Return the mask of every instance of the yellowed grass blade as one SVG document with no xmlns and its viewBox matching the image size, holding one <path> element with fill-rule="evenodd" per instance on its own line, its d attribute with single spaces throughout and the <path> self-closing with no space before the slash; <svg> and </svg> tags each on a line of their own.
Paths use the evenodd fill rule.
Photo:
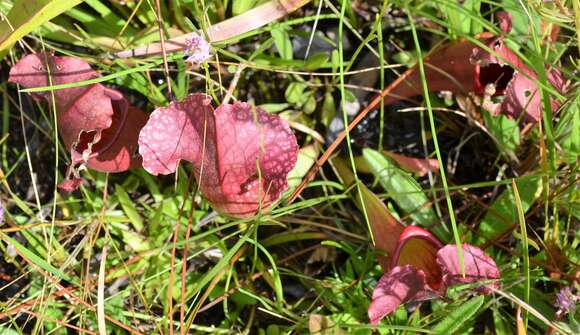
<svg viewBox="0 0 580 335">
<path fill-rule="evenodd" d="M 211 26 L 206 30 L 208 41 L 214 43 L 230 39 L 258 28 L 285 16 L 310 2 L 312 0 L 272 0 L 268 2 L 241 14 Z M 121 51 L 115 55 L 120 58 L 146 56 L 159 54 L 163 53 L 161 43 L 157 42 L 131 50 Z M 188 33 L 165 41 L 165 48 L 168 53 L 184 50 L 186 39 L 190 37 Z"/>
</svg>

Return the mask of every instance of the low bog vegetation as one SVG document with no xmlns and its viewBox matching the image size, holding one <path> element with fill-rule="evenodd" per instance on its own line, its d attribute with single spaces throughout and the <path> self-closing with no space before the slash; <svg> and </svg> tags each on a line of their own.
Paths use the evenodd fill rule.
<svg viewBox="0 0 580 335">
<path fill-rule="evenodd" d="M 580 97 L 578 82 L 580 4 L 576 0 L 547 2 L 418 1 L 292 0 L 154 0 L 0 0 L 0 66 L 2 103 L 0 151 L 0 334 L 306 334 L 577 334 L 580 297 Z"/>
</svg>

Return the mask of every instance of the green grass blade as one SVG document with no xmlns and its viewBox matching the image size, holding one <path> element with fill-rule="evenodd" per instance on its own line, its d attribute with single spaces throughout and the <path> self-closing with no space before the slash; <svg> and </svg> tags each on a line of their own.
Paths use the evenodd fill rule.
<svg viewBox="0 0 580 335">
<path fill-rule="evenodd" d="M 428 112 L 430 126 L 434 145 L 438 162 L 448 210 L 449 217 L 451 222 L 455 243 L 458 247 L 457 250 L 462 272 L 464 275 L 464 267 L 463 254 L 461 244 L 462 244 L 455 217 L 455 213 L 449 191 L 445 170 L 438 142 L 437 134 L 431 102 L 429 96 L 429 91 L 425 73 L 423 58 L 421 49 L 416 29 L 413 18 L 409 9 L 407 9 L 410 24 L 413 37 L 414 43 L 418 58 L 418 62 L 422 84 L 423 94 Z"/>
<path fill-rule="evenodd" d="M 5 19 L 0 24 L 0 54 L 9 48 L 21 38 L 40 26 L 69 9 L 79 4 L 83 0 L 16 0 L 12 8 Z"/>
<path fill-rule="evenodd" d="M 393 200 L 421 226 L 429 228 L 434 227 L 433 231 L 439 239 L 446 240 L 448 233 L 438 224 L 439 220 L 430 204 L 430 202 L 418 182 L 409 174 L 399 168 L 380 152 L 368 148 L 363 150 L 363 156 L 365 161 L 372 172 L 378 179 L 382 187 L 386 190 Z"/>
<path fill-rule="evenodd" d="M 17 241 L 4 233 L 0 231 L 0 237 L 3 241 L 12 245 L 16 249 L 25 257 L 29 259 L 32 263 L 47 272 L 52 274 L 58 278 L 63 279 L 72 283 L 77 283 L 74 279 L 47 262 L 36 254 L 28 249 Z"/>
<path fill-rule="evenodd" d="M 482 296 L 478 296 L 460 305 L 441 321 L 432 329 L 433 333 L 438 334 L 452 334 L 461 328 L 461 326 L 471 319 L 478 311 L 483 304 L 485 298 Z"/>
<path fill-rule="evenodd" d="M 523 263 L 525 280 L 524 285 L 524 301 L 529 305 L 530 299 L 531 280 L 530 277 L 530 263 L 528 249 L 528 238 L 525 219 L 524 214 L 522 203 L 518 189 L 515 180 L 512 180 L 512 188 L 514 193 L 515 203 L 517 209 L 518 219 L 520 227 L 521 235 L 521 250 L 523 257 Z M 523 316 L 524 324 L 527 330 L 528 320 L 528 312 L 524 309 Z"/>
<path fill-rule="evenodd" d="M 117 184 L 115 187 L 115 193 L 119 202 L 125 213 L 129 219 L 135 230 L 139 232 L 143 231 L 144 227 L 143 221 L 136 208 L 132 200 L 129 195 L 122 186 Z"/>
</svg>

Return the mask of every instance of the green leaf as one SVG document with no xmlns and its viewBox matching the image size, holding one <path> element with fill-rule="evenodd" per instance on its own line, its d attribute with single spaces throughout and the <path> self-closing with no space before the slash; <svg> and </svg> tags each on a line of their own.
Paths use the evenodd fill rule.
<svg viewBox="0 0 580 335">
<path fill-rule="evenodd" d="M 298 155 L 297 162 L 292 170 L 288 173 L 288 187 L 284 194 L 282 198 L 285 198 L 291 194 L 294 190 L 301 182 L 303 178 L 310 169 L 314 164 L 318 156 L 318 151 L 315 145 L 307 145 L 299 150 Z"/>
<path fill-rule="evenodd" d="M 452 35 L 456 35 L 458 33 L 462 35 L 476 34 L 482 31 L 481 25 L 475 20 L 475 16 L 479 16 L 480 4 L 481 0 L 465 0 L 461 7 L 456 5 L 458 4 L 450 2 L 448 3 L 444 2 L 438 3 L 438 6 L 447 18 L 449 25 L 449 30 Z"/>
<path fill-rule="evenodd" d="M 555 135 L 562 149 L 562 155 L 564 160 L 572 164 L 575 162 L 580 154 L 580 95 L 565 107 L 560 114 L 561 118 L 556 127 L 555 131 Z"/>
<path fill-rule="evenodd" d="M 321 122 L 326 126 L 330 125 L 331 121 L 335 117 L 336 113 L 336 105 L 334 99 L 334 98 L 331 92 L 326 92 L 324 98 L 322 106 L 321 117 Z"/>
<path fill-rule="evenodd" d="M 1 326 L 0 327 L 0 334 L 5 335 L 19 335 L 23 333 L 20 333 L 15 330 Z"/>
<path fill-rule="evenodd" d="M 508 154 L 513 154 L 517 149 L 520 143 L 520 133 L 518 124 L 516 120 L 511 119 L 504 115 L 492 116 L 488 111 L 483 111 L 484 121 L 486 127 L 494 137 L 501 152 Z"/>
<path fill-rule="evenodd" d="M 241 14 L 253 8 L 258 0 L 234 0 L 236 1 L 232 1 L 232 12 L 234 16 Z"/>
<path fill-rule="evenodd" d="M 316 100 L 314 94 L 314 92 L 307 92 L 309 93 L 305 94 L 306 100 L 303 106 L 302 111 L 307 114 L 312 114 L 316 109 Z"/>
<path fill-rule="evenodd" d="M 305 83 L 301 82 L 292 82 L 287 88 L 285 92 L 285 97 L 288 102 L 292 104 L 296 104 L 301 105 L 304 101 L 304 92 L 306 88 L 307 87 Z"/>
<path fill-rule="evenodd" d="M 142 219 L 128 194 L 125 190 L 121 185 L 117 184 L 115 187 L 115 192 L 118 200 L 125 213 L 129 219 L 135 230 L 142 233 L 144 227 Z"/>
<path fill-rule="evenodd" d="M 512 187 L 509 187 L 502 192 L 487 211 L 478 228 L 478 238 L 475 244 L 482 244 L 504 234 L 514 223 L 518 222 L 518 215 Z M 537 177 L 523 177 L 515 182 L 521 196 L 521 203 L 522 209 L 525 213 L 540 195 L 542 190 L 541 178 Z"/>
<path fill-rule="evenodd" d="M 111 231 L 116 235 L 120 236 L 124 244 L 130 248 L 137 252 L 142 252 L 152 249 L 149 243 L 144 237 L 132 230 L 126 225 L 122 223 L 118 222 L 110 222 Z"/>
<path fill-rule="evenodd" d="M 286 103 L 272 103 L 268 104 L 263 104 L 259 105 L 259 107 L 265 110 L 268 114 L 278 113 L 283 111 L 289 107 L 290 107 L 290 104 Z"/>
<path fill-rule="evenodd" d="M 71 8 L 79 4 L 83 0 L 16 0 L 5 20 L 0 23 L 0 52 L 4 52 L 20 39 L 38 27 Z"/>
<path fill-rule="evenodd" d="M 317 70 L 321 68 L 329 59 L 328 53 L 324 52 L 320 52 L 322 53 L 317 53 L 311 56 L 306 60 L 305 65 L 305 69 L 311 71 Z"/>
<path fill-rule="evenodd" d="M 288 33 L 284 27 L 280 25 L 275 25 L 271 30 L 271 34 L 274 40 L 274 43 L 279 54 L 282 59 L 287 60 L 293 60 L 293 53 L 292 44 Z"/>
<path fill-rule="evenodd" d="M 447 316 L 442 320 L 432 329 L 433 333 L 438 334 L 452 334 L 461 328 L 463 324 L 471 319 L 477 312 L 483 304 L 485 298 L 482 296 L 477 296 L 462 304 L 461 304 Z"/>
<path fill-rule="evenodd" d="M 57 268 L 50 264 L 33 252 L 31 251 L 14 239 L 2 232 L 0 232 L 0 239 L 10 244 L 32 263 L 45 271 L 54 275 L 59 279 L 63 279 L 72 283 L 77 284 L 77 281 L 67 275 Z"/>
<path fill-rule="evenodd" d="M 435 225 L 439 220 L 429 202 L 429 200 L 416 180 L 409 174 L 399 168 L 388 158 L 379 152 L 368 148 L 363 150 L 363 156 L 373 174 L 378 178 L 381 185 L 393 200 L 420 225 L 429 228 L 440 238 L 445 240 L 447 235 L 440 225 Z"/>
<path fill-rule="evenodd" d="M 26 240 L 28 244 L 28 248 L 33 252 L 37 254 L 41 257 L 48 258 L 48 252 L 47 247 L 46 240 L 40 236 L 40 232 L 37 232 L 29 230 L 22 230 L 21 233 Z M 57 239 L 51 239 L 50 254 L 53 263 L 59 264 L 63 264 L 69 255 L 64 248 Z"/>
</svg>

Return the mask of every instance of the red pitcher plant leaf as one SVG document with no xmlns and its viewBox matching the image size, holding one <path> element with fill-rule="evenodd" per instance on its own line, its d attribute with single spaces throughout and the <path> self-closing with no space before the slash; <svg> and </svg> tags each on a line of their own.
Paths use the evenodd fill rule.
<svg viewBox="0 0 580 335">
<path fill-rule="evenodd" d="M 491 50 L 492 54 L 481 48 L 474 48 L 470 60 L 475 66 L 475 93 L 484 96 L 484 101 L 492 96 L 503 98 L 498 102 L 485 104 L 481 106 L 493 114 L 503 113 L 513 118 L 519 118 L 521 115 L 524 122 L 538 122 L 541 118 L 542 109 L 541 96 L 538 84 L 538 76 L 536 72 L 527 67 L 519 57 L 511 50 L 507 46 L 502 36 L 482 41 Z M 565 80 L 558 69 L 547 70 L 548 82 L 560 93 L 566 92 Z M 556 110 L 560 104 L 557 100 L 551 98 L 551 109 Z"/>
<path fill-rule="evenodd" d="M 542 107 L 537 72 L 531 69 L 506 45 L 504 36 L 495 36 L 489 33 L 483 33 L 478 36 L 479 41 L 487 48 L 481 48 L 466 39 L 460 39 L 449 44 L 444 45 L 433 51 L 424 60 L 426 77 L 430 91 L 450 91 L 457 94 L 465 94 L 472 92 L 482 99 L 481 107 L 495 115 L 503 113 L 513 118 L 521 117 L 524 122 L 538 122 L 541 117 Z M 420 74 L 416 65 L 411 74 L 395 88 L 391 92 L 383 101 L 388 104 L 422 94 L 422 87 Z M 562 95 L 566 92 L 565 80 L 558 69 L 547 69 L 548 82 Z M 499 26 L 505 32 L 511 31 L 511 15 L 502 12 L 498 14 Z M 555 110 L 561 105 L 557 100 L 551 98 L 551 107 Z M 491 97 L 498 101 L 492 103 Z"/>
<path fill-rule="evenodd" d="M 269 2 L 261 1 L 259 5 L 243 13 L 209 26 L 204 31 L 208 38 L 208 42 L 214 43 L 221 42 L 235 38 L 279 19 L 295 11 L 310 2 L 312 0 L 270 0 Z M 118 52 L 115 56 L 121 58 L 147 56 L 161 54 L 165 49 L 165 52 L 175 52 L 183 50 L 187 48 L 188 42 L 194 36 L 191 34 L 184 34 L 182 35 L 173 37 L 163 43 L 157 42 L 138 47 L 135 49 Z"/>
<path fill-rule="evenodd" d="M 77 188 L 82 182 L 78 175 L 77 166 L 83 164 L 98 171 L 109 172 L 119 172 L 140 166 L 142 160 L 135 154 L 139 129 L 145 124 L 146 115 L 136 108 L 131 106 L 121 93 L 100 84 L 86 85 L 55 90 L 54 95 L 59 132 L 64 143 L 71 153 L 71 163 L 66 179 L 60 186 L 66 191 L 71 191 Z M 31 88 L 80 82 L 98 77 L 98 73 L 91 69 L 89 64 L 79 58 L 54 56 L 47 53 L 39 53 L 25 56 L 11 68 L 9 81 Z M 52 94 L 48 92 L 30 94 L 37 100 L 51 101 Z"/>
<path fill-rule="evenodd" d="M 498 25 L 502 32 L 506 33 L 506 34 L 510 32 L 512 28 L 512 16 L 509 12 L 503 11 L 496 13 L 496 17 L 498 20 Z"/>
<path fill-rule="evenodd" d="M 374 290 L 371 303 L 368 309 L 369 319 L 372 324 L 376 324 L 384 317 L 396 310 L 399 305 L 409 302 L 423 300 L 444 295 L 450 286 L 485 281 L 494 281 L 490 283 L 484 283 L 474 290 L 482 294 L 488 294 L 499 287 L 500 274 L 495 262 L 480 249 L 468 244 L 462 244 L 465 277 L 463 275 L 457 253 L 457 245 L 448 245 L 444 246 L 427 230 L 413 226 L 408 226 L 401 235 L 392 262 L 392 269 L 381 277 Z"/>
<path fill-rule="evenodd" d="M 500 278 L 500 273 L 495 262 L 480 249 L 468 244 L 462 244 L 464 268 L 465 272 L 465 277 L 463 276 L 460 262 L 458 258 L 457 249 L 457 245 L 448 245 L 439 250 L 437 254 L 437 263 L 440 267 L 443 274 L 443 284 L 447 287 L 458 284 L 464 284 L 488 280 L 495 280 L 492 282 L 484 285 L 477 288 L 478 291 L 484 294 L 492 293 L 492 289 L 499 289 L 498 279 Z"/>
<path fill-rule="evenodd" d="M 383 270 L 387 273 L 391 268 L 391 264 L 399 239 L 405 228 L 402 222 L 392 215 L 388 208 L 378 196 L 362 183 L 359 183 L 360 197 L 356 187 L 351 187 L 351 195 L 358 209 L 363 211 L 363 206 L 367 213 L 371 230 L 373 235 L 375 244 L 374 247 L 378 250 L 377 259 Z M 336 155 L 332 160 L 334 168 L 344 185 L 352 185 L 355 181 L 355 176 L 348 162 Z"/>
<path fill-rule="evenodd" d="M 202 193 L 216 211 L 235 217 L 249 217 L 266 208 L 279 199 L 282 193 L 287 187 L 287 175 L 294 166 L 297 160 L 298 147 L 296 138 L 286 122 L 277 115 L 269 115 L 263 110 L 246 103 L 225 104 L 220 106 L 214 111 L 209 97 L 203 94 L 190 94 L 182 102 L 173 102 L 169 106 L 155 109 L 139 136 L 139 151 L 143 158 L 143 166 L 151 175 L 174 173 L 181 159 L 193 163 L 194 174 Z"/>
<path fill-rule="evenodd" d="M 427 282 L 431 288 L 438 289 L 441 285 L 441 280 L 442 276 L 440 267 L 436 264 L 436 256 L 438 251 L 443 245 L 437 239 L 437 238 L 428 231 L 422 228 L 414 226 L 408 226 L 401 235 L 394 254 L 392 262 L 392 267 L 404 265 L 411 265 L 424 272 Z"/>
<path fill-rule="evenodd" d="M 426 281 L 425 274 L 414 266 L 406 265 L 404 266 L 398 266 L 382 276 L 374 289 L 372 297 L 372 301 L 368 309 L 368 314 L 371 324 L 377 324 L 383 318 L 397 309 L 400 305 L 411 301 L 417 299 L 426 292 Z"/>
</svg>

